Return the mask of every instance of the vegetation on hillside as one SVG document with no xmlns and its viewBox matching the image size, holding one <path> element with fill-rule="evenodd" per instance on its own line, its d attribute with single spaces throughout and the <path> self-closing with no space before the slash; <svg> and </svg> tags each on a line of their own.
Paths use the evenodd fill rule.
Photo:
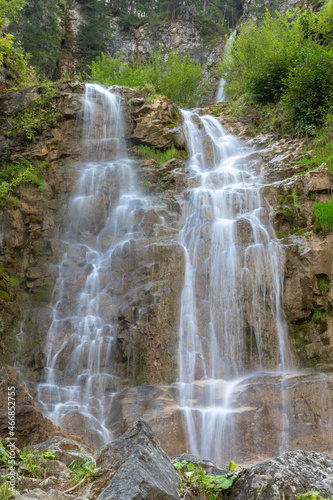
<svg viewBox="0 0 333 500">
<path fill-rule="evenodd" d="M 209 78 L 204 76 L 206 68 L 193 60 L 187 55 L 182 56 L 174 52 L 170 52 L 165 59 L 162 49 L 156 53 L 150 53 L 150 59 L 139 64 L 136 60 L 130 64 L 120 52 L 115 58 L 108 57 L 103 54 L 91 63 L 91 75 L 89 78 L 92 82 L 99 83 L 106 85 L 123 85 L 125 86 L 146 89 L 152 94 L 158 93 L 170 98 L 176 103 L 181 106 L 188 107 L 195 106 L 200 98 L 208 92 L 208 88 Z"/>
<path fill-rule="evenodd" d="M 267 12 L 260 23 L 251 22 L 242 25 L 234 42 L 221 66 L 221 73 L 226 81 L 226 91 L 230 98 L 240 104 L 253 104 L 259 112 L 267 114 L 274 107 L 278 115 L 275 126 L 281 132 L 303 135 L 316 133 L 316 128 L 323 125 L 330 116 L 332 107 L 333 69 L 333 5 L 331 0 L 316 14 L 309 10 L 304 11 L 294 10 L 283 15 L 277 13 L 273 15 Z"/>
</svg>

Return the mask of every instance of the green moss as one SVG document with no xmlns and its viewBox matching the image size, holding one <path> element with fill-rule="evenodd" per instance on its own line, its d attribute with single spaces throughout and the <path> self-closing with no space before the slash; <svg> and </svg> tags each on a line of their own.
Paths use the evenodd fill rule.
<svg viewBox="0 0 333 500">
<path fill-rule="evenodd" d="M 318 278 L 318 285 L 320 292 L 322 296 L 326 297 L 331 284 L 331 283 L 327 276 L 321 276 L 319 277 Z"/>
<path fill-rule="evenodd" d="M 286 237 L 286 233 L 281 231 L 278 231 L 276 232 L 277 238 L 281 239 Z"/>
<path fill-rule="evenodd" d="M 0 281 L 0 290 L 6 291 L 7 289 L 6 285 L 4 281 Z"/>
<path fill-rule="evenodd" d="M 40 287 L 34 291 L 33 300 L 36 303 L 42 303 L 49 304 L 51 301 L 52 294 L 54 286 L 54 284 L 52 280 L 48 278 L 40 285 Z"/>
<path fill-rule="evenodd" d="M 152 159 L 156 161 L 160 165 L 161 165 L 174 158 L 183 160 L 186 159 L 186 154 L 184 150 L 179 150 L 174 147 L 164 150 L 159 150 L 148 146 L 140 145 L 138 147 L 138 152 L 141 158 L 149 160 Z"/>
<path fill-rule="evenodd" d="M 6 302 L 10 302 L 10 300 L 11 300 L 9 295 L 6 291 L 2 290 L 0 290 L 0 299 L 1 299 Z"/>
<path fill-rule="evenodd" d="M 327 312 L 323 309 L 319 309 L 321 310 L 315 310 L 312 316 L 312 322 L 318 325 L 319 325 L 319 333 L 321 334 L 327 331 Z"/>
</svg>

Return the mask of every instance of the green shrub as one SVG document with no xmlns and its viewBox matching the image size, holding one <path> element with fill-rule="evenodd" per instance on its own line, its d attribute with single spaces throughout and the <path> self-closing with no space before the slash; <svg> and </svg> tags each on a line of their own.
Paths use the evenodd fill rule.
<svg viewBox="0 0 333 500">
<path fill-rule="evenodd" d="M 221 65 L 221 72 L 227 83 L 226 91 L 232 98 L 245 93 L 251 101 L 264 104 L 277 101 L 283 92 L 283 81 L 299 57 L 299 52 L 305 36 L 297 23 L 297 13 L 288 13 L 288 17 L 279 13 L 274 17 L 267 12 L 259 26 L 251 21 L 241 26 L 239 35 L 235 39 Z"/>
<path fill-rule="evenodd" d="M 316 202 L 312 204 L 313 217 L 315 221 L 317 221 L 322 229 L 327 232 L 333 229 L 333 201 L 327 203 Z"/>
<path fill-rule="evenodd" d="M 130 64 L 121 52 L 113 59 L 102 54 L 90 65 L 91 73 L 89 80 L 106 85 L 121 85 L 131 87 L 143 87 L 149 84 L 154 88 L 157 93 L 164 95 L 172 100 L 181 106 L 188 107 L 195 106 L 200 98 L 207 93 L 209 79 L 203 75 L 206 68 L 193 60 L 187 55 L 181 55 L 174 52 L 170 52 L 165 56 L 161 49 L 156 53 L 150 53 L 150 58 L 141 65 L 136 61 Z"/>
<path fill-rule="evenodd" d="M 52 99 L 58 95 L 59 91 L 51 85 L 49 84 L 40 87 L 38 96 L 34 98 L 29 107 L 18 114 L 11 122 L 11 126 L 8 132 L 8 136 L 13 137 L 21 141 L 29 142 L 49 124 L 56 124 L 62 117 L 62 113 L 57 109 L 52 107 L 51 104 Z"/>
<path fill-rule="evenodd" d="M 283 106 L 286 110 L 290 121 L 295 130 L 302 132 L 314 131 L 314 127 L 322 124 L 325 118 L 327 111 L 326 105 L 333 87 L 333 55 L 331 51 L 323 47 L 319 46 L 314 42 L 308 42 L 303 51 L 304 58 L 296 64 L 284 82 L 286 89 L 281 101 Z"/>
<path fill-rule="evenodd" d="M 20 85 L 24 83 L 26 86 L 35 84 L 37 80 L 35 72 L 32 67 L 30 67 L 28 62 L 29 60 L 28 56 L 24 53 L 21 47 L 14 47 L 14 39 L 12 35 L 8 34 L 3 34 L 0 38 L 0 66 L 3 65 L 7 69 L 6 83 L 2 85 L 2 90 L 13 90 L 12 87 Z"/>
</svg>

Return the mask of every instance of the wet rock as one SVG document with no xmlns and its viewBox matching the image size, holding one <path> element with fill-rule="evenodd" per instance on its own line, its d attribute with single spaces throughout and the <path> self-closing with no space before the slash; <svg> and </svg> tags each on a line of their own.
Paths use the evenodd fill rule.
<svg viewBox="0 0 333 500">
<path fill-rule="evenodd" d="M 152 427 L 154 433 L 155 439 L 162 448 L 170 455 L 183 452 L 185 448 L 186 435 L 183 425 L 183 415 L 176 401 L 177 391 L 171 386 L 139 386 L 118 392 L 113 398 L 110 412 L 105 423 L 106 427 L 111 431 L 114 437 L 120 437 L 131 425 L 134 420 L 142 418 Z"/>
<path fill-rule="evenodd" d="M 50 451 L 55 455 L 56 460 L 62 462 L 68 466 L 74 460 L 90 459 L 92 455 L 90 451 L 82 442 L 60 436 L 56 436 L 33 447 L 32 452 L 35 453 Z"/>
<path fill-rule="evenodd" d="M 137 420 L 122 437 L 104 446 L 96 456 L 96 465 L 101 468 L 102 477 L 94 482 L 92 489 L 94 495 L 99 493 L 98 500 L 128 500 L 141 498 L 148 500 L 170 500 L 179 498 L 177 490 L 179 482 L 179 477 L 167 455 L 156 442 L 150 426 L 142 420 Z M 110 482 L 106 488 L 104 487 L 107 477 Z"/>
<path fill-rule="evenodd" d="M 83 414 L 80 411 L 76 410 L 65 415 L 61 420 L 60 424 L 62 431 L 68 435 L 69 434 L 80 437 L 84 442 L 89 444 L 95 450 L 97 450 L 104 444 L 105 440 L 103 433 L 103 430 L 100 423 L 95 417 Z"/>
<path fill-rule="evenodd" d="M 300 494 L 312 491 L 318 491 L 323 498 L 330 496 L 333 490 L 333 459 L 321 454 L 312 451 L 306 452 L 298 450 L 293 452 L 286 453 L 277 458 L 272 459 L 259 463 L 252 467 L 244 470 L 239 474 L 239 478 L 225 497 L 231 500 L 242 500 L 249 497 L 258 498 L 258 494 L 261 500 L 278 500 L 283 499 L 295 500 Z"/>
</svg>

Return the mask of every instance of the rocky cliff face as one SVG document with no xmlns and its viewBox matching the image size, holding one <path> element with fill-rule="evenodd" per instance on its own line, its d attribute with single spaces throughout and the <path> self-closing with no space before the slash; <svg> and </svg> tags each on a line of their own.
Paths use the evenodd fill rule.
<svg viewBox="0 0 333 500">
<path fill-rule="evenodd" d="M 151 210 L 143 212 L 140 221 L 143 238 L 127 245 L 115 256 L 114 281 L 119 284 L 116 307 L 112 312 L 118 324 L 117 345 L 113 368 L 122 381 L 114 400 L 106 424 L 115 437 L 121 436 L 134 418 L 142 417 L 153 426 L 156 438 L 168 453 L 182 453 L 187 437 L 184 430 L 182 413 L 177 404 L 179 398 L 177 386 L 170 384 L 177 379 L 177 336 L 181 295 L 184 273 L 184 255 L 178 237 L 181 226 L 181 215 L 189 179 L 184 160 L 174 158 L 160 166 L 153 158 L 143 160 L 138 151 L 139 144 L 160 150 L 174 148 L 183 151 L 186 146 L 180 125 L 182 118 L 176 106 L 166 98 L 147 99 L 130 90 L 115 89 L 122 96 L 126 121 L 125 139 L 132 156 L 136 158 L 136 172 L 142 186 L 155 199 Z M 18 368 L 29 383 L 30 392 L 35 396 L 35 383 L 44 379 L 45 355 L 43 351 L 45 339 L 52 317 L 52 311 L 49 305 L 54 282 L 58 273 L 57 265 L 67 247 L 56 238 L 67 229 L 68 200 L 75 190 L 77 166 L 80 160 L 82 129 L 81 100 L 83 85 L 68 82 L 58 86 L 51 104 L 62 112 L 58 123 L 44 123 L 42 132 L 26 144 L 18 138 L 9 138 L 7 133 L 14 119 L 29 106 L 38 89 L 31 89 L 23 94 L 15 93 L 2 97 L 1 135 L 9 144 L 12 157 L 22 155 L 30 161 L 39 159 L 49 163 L 46 176 L 47 186 L 43 192 L 36 187 L 25 186 L 18 191 L 20 205 L 17 209 L 1 208 L 2 231 L 1 254 L 3 281 L 11 300 L 1 300 L 6 319 L 2 336 L 2 356 L 12 363 L 17 360 Z M 311 206 L 313 195 L 325 202 L 333 184 L 325 166 L 302 175 L 296 157 L 302 148 L 302 142 L 285 139 L 279 141 L 269 134 L 250 141 L 259 148 L 252 158 L 265 164 L 267 184 L 263 189 L 267 216 L 273 217 L 286 254 L 284 294 L 286 313 L 295 359 L 301 367 L 331 372 L 333 342 L 331 310 L 332 250 L 331 234 L 315 233 L 311 217 Z M 234 456 L 239 460 L 255 460 L 253 441 L 265 456 L 279 453 L 279 441 L 274 441 L 276 426 L 282 426 L 280 416 L 285 411 L 289 419 L 290 447 L 308 449 L 315 442 L 318 450 L 327 451 L 331 441 L 330 431 L 332 382 L 330 377 L 319 373 L 310 377 L 300 374 L 282 380 L 279 375 L 267 375 L 264 391 L 260 380 L 250 388 L 245 381 L 233 395 L 235 421 L 247 437 L 246 442 L 233 443 Z M 79 415 L 74 415 L 63 424 L 63 431 L 89 440 L 89 430 Z M 95 216 L 84 221 L 94 233 L 106 216 L 102 199 L 96 206 Z M 70 308 L 80 281 L 80 273 L 71 275 L 65 306 Z M 63 346 L 57 359 L 59 371 L 66 365 L 72 347 L 66 343 L 66 329 L 63 330 Z M 243 124 L 231 124 L 221 115 L 223 123 L 248 140 Z M 271 356 L 270 327 L 267 325 L 263 346 L 264 356 Z M 197 382 L 194 398 L 200 403 L 205 380 Z M 71 255 L 71 266 L 82 269 L 82 255 Z M 271 433 L 270 448 L 264 449 L 260 437 Z M 323 278 L 329 285 L 324 294 L 320 288 Z M 240 228 L 246 240 L 246 227 Z M 14 287 L 14 276 L 21 278 Z M 222 384 L 219 390 L 222 396 L 225 389 Z M 149 384 L 160 384 L 155 387 L 145 387 Z M 250 352 L 251 346 L 246 344 L 245 349 Z"/>
</svg>

